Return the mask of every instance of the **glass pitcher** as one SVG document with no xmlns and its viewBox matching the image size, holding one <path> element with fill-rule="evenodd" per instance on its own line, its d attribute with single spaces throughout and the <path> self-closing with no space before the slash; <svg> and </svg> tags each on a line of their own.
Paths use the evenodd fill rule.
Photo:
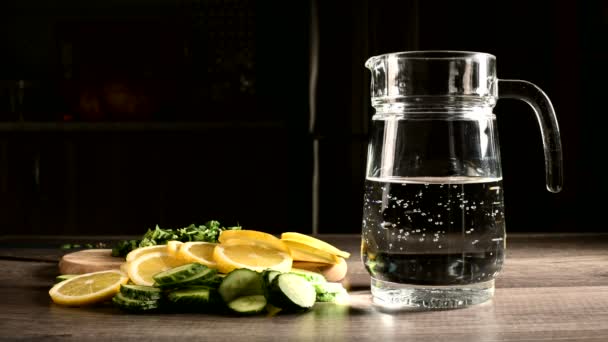
<svg viewBox="0 0 608 342">
<path fill-rule="evenodd" d="M 505 251 L 505 224 L 501 165 L 495 115 L 491 112 L 498 98 L 514 98 L 524 100 L 534 108 L 541 129 L 546 163 L 546 183 L 549 191 L 559 192 L 562 185 L 562 154 L 558 125 L 550 100 L 538 87 L 526 81 L 496 79 L 496 57 L 486 53 L 451 51 L 416 51 L 386 54 L 370 58 L 365 65 L 371 72 L 371 100 L 376 112 L 372 119 L 366 174 L 362 231 L 362 259 L 371 277 L 371 291 L 374 304 L 382 309 L 446 309 L 463 307 L 487 301 L 494 295 L 494 279 L 502 268 Z"/>
</svg>

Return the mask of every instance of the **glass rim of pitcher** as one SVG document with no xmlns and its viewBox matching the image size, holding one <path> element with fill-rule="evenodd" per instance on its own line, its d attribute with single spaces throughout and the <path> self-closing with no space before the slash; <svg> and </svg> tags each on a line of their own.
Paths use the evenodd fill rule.
<svg viewBox="0 0 608 342">
<path fill-rule="evenodd" d="M 366 67 L 370 68 L 372 63 L 376 60 L 391 56 L 394 56 L 398 58 L 411 59 L 436 60 L 441 60 L 460 59 L 482 57 L 488 59 L 497 59 L 494 55 L 484 52 L 449 50 L 415 50 L 411 51 L 405 51 L 386 53 L 370 57 L 365 63 Z"/>
</svg>

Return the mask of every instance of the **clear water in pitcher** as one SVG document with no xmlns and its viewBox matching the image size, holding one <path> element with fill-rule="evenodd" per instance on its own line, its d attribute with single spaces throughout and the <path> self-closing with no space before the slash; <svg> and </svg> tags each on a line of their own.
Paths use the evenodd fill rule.
<svg viewBox="0 0 608 342">
<path fill-rule="evenodd" d="M 368 178 L 365 183 L 364 206 L 362 237 L 362 257 L 367 269 L 374 279 L 402 284 L 439 286 L 466 285 L 492 280 L 501 269 L 503 264 L 505 243 L 504 209 L 501 179 L 473 177 L 447 177 L 443 178 L 392 178 L 388 179 Z"/>
</svg>

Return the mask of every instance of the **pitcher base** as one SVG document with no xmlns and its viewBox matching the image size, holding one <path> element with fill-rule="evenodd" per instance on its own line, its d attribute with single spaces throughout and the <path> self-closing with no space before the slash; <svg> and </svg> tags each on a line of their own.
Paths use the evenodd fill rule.
<svg viewBox="0 0 608 342">
<path fill-rule="evenodd" d="M 494 294 L 494 279 L 487 282 L 455 286 L 423 286 L 404 284 L 400 284 L 376 279 L 371 277 L 371 288 L 373 304 L 379 309 L 389 311 L 414 310 L 436 310 L 455 309 L 462 308 L 485 302 L 492 298 Z"/>
</svg>

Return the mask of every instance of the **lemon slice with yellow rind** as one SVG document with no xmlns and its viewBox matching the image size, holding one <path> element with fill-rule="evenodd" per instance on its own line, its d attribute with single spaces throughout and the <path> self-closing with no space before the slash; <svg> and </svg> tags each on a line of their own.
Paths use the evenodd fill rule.
<svg viewBox="0 0 608 342">
<path fill-rule="evenodd" d="M 50 289 L 49 294 L 54 302 L 58 304 L 72 306 L 81 306 L 93 304 L 108 300 L 114 296 L 119 290 L 121 285 L 127 283 L 129 279 L 125 274 L 117 270 L 104 271 L 82 274 L 61 282 L 57 284 Z"/>
<path fill-rule="evenodd" d="M 126 257 L 126 262 L 130 262 L 143 255 L 150 253 L 159 252 L 163 252 L 167 250 L 167 246 L 165 245 L 153 245 L 155 246 L 150 246 L 137 248 L 128 253 Z"/>
<path fill-rule="evenodd" d="M 350 253 L 340 250 L 330 244 L 323 241 L 307 235 L 299 233 L 292 232 L 288 232 L 281 235 L 281 240 L 286 241 L 291 241 L 306 245 L 344 258 L 348 258 L 350 255 Z"/>
<path fill-rule="evenodd" d="M 127 267 L 128 275 L 131 281 L 137 285 L 149 286 L 153 286 L 154 282 L 153 276 L 163 271 L 183 265 L 187 263 L 180 259 L 170 255 L 167 251 L 159 252 L 147 253 L 127 263 Z"/>
<path fill-rule="evenodd" d="M 305 244 L 288 240 L 286 240 L 283 242 L 287 245 L 291 252 L 291 255 L 294 261 L 303 261 L 320 263 L 329 264 L 336 264 L 339 262 L 339 258 L 334 254 L 329 253 L 325 251 L 315 248 Z"/>
<path fill-rule="evenodd" d="M 180 248 L 184 243 L 180 241 L 174 240 L 170 240 L 172 241 L 168 241 L 166 245 L 166 249 L 169 254 L 173 256 L 178 256 Z"/>
<path fill-rule="evenodd" d="M 213 254 L 214 261 L 216 262 L 218 271 L 222 273 L 228 273 L 235 269 L 241 268 L 245 268 L 260 272 L 269 269 L 284 272 L 290 272 L 292 265 L 292 259 L 289 253 L 255 244 L 243 245 L 224 245 L 220 244 L 215 247 Z"/>
<path fill-rule="evenodd" d="M 207 266 L 211 268 L 216 268 L 217 265 L 213 258 L 213 251 L 217 244 L 213 243 L 203 242 L 187 242 L 182 244 L 177 255 L 177 257 L 188 263 L 197 262 Z"/>
<path fill-rule="evenodd" d="M 218 240 L 221 245 L 245 245 L 252 244 L 280 251 L 289 255 L 291 250 L 278 238 L 270 234 L 258 231 L 250 230 L 225 230 L 220 233 Z"/>
</svg>

